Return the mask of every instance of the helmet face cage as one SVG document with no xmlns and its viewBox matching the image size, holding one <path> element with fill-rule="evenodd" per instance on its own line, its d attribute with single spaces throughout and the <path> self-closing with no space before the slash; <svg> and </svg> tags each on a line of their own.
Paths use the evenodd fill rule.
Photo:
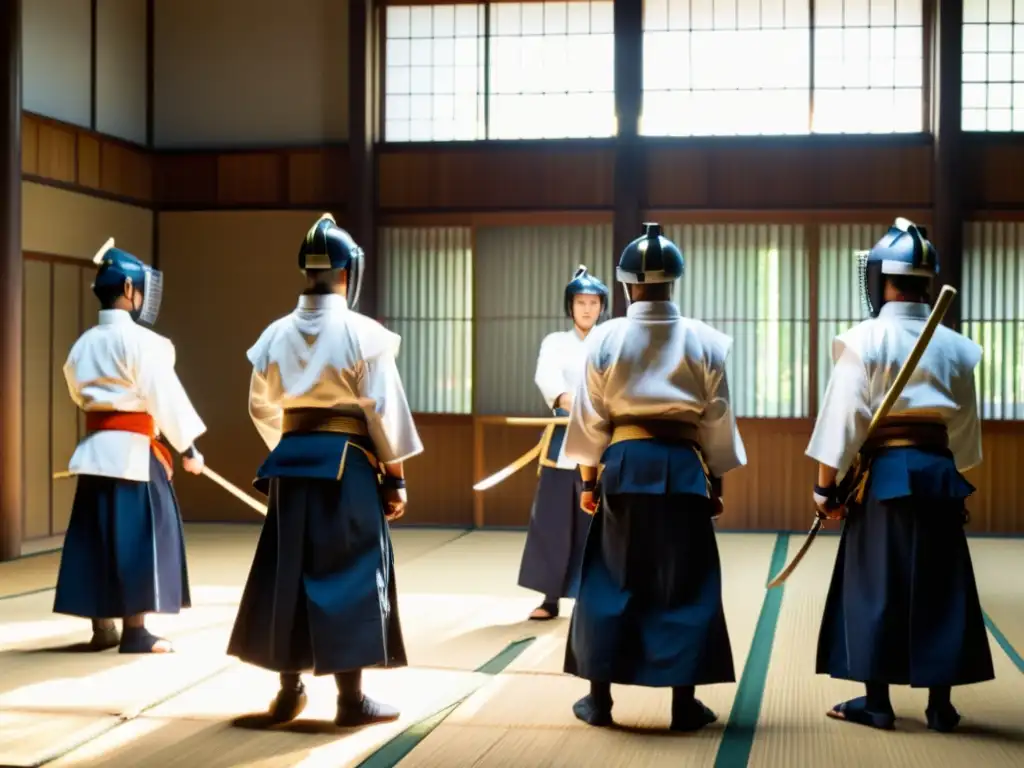
<svg viewBox="0 0 1024 768">
<path fill-rule="evenodd" d="M 150 326 L 154 325 L 159 314 L 162 301 L 163 285 L 163 279 L 162 272 L 147 265 L 143 267 L 144 279 L 142 288 L 143 294 L 143 303 L 138 317 L 138 321 Z"/>
<path fill-rule="evenodd" d="M 870 251 L 859 251 L 855 253 L 858 263 L 857 267 L 860 293 L 863 308 L 867 315 L 873 316 L 877 310 L 873 305 L 870 294 L 867 270 L 868 262 Z"/>
<path fill-rule="evenodd" d="M 362 249 L 356 249 L 351 252 L 349 263 L 347 267 L 348 277 L 347 302 L 349 307 L 353 309 L 357 307 L 361 292 L 361 288 L 363 277 L 364 255 Z"/>
</svg>

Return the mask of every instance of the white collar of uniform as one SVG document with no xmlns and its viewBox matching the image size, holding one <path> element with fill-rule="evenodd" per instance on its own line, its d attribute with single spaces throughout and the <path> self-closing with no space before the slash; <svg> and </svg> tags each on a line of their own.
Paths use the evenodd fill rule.
<svg viewBox="0 0 1024 768">
<path fill-rule="evenodd" d="M 638 301 L 630 304 L 627 310 L 627 317 L 634 319 L 672 319 L 682 317 L 678 308 L 672 301 Z"/>
<path fill-rule="evenodd" d="M 102 309 L 99 312 L 98 324 L 104 325 L 132 324 L 135 322 L 128 311 L 120 309 Z"/>
<path fill-rule="evenodd" d="M 879 313 L 879 317 L 892 318 L 926 318 L 931 314 L 931 309 L 927 303 L 917 302 L 887 301 L 882 307 Z"/>
<path fill-rule="evenodd" d="M 300 295 L 298 303 L 298 309 L 302 310 L 347 309 L 347 301 L 345 297 L 339 294 L 333 293 L 328 294 L 306 294 Z"/>
</svg>

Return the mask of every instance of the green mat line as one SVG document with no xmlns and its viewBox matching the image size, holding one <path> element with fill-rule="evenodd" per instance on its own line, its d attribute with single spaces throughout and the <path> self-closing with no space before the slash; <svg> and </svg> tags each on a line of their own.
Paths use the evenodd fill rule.
<svg viewBox="0 0 1024 768">
<path fill-rule="evenodd" d="M 986 626 L 998 644 L 1019 670 L 1024 674 L 1024 659 L 1005 636 L 986 612 L 983 612 L 984 621 Z"/>
<path fill-rule="evenodd" d="M 462 693 L 457 699 L 416 722 L 379 748 L 358 764 L 357 768 L 392 768 L 400 762 L 459 706 L 474 693 L 486 684 L 486 679 L 477 682 Z M 509 644 L 506 648 L 479 667 L 474 672 L 493 676 L 499 674 L 517 658 L 535 641 L 537 637 L 529 637 Z"/>
<path fill-rule="evenodd" d="M 715 761 L 715 768 L 745 768 L 748 764 L 763 698 L 768 669 L 785 587 L 781 586 L 767 590 L 763 601 L 750 651 L 739 682 L 734 702 Z M 768 581 L 785 567 L 791 534 L 782 533 L 777 536 L 771 559 Z"/>
</svg>

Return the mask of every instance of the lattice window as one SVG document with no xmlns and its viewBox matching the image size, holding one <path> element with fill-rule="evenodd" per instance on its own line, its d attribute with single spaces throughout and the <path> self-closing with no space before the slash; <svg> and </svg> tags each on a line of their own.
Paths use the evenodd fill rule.
<svg viewBox="0 0 1024 768">
<path fill-rule="evenodd" d="M 411 407 L 416 412 L 456 413 L 465 414 L 472 412 L 472 365 L 473 281 L 471 231 L 467 228 L 384 228 L 380 234 L 381 322 L 404 338 L 397 362 Z"/>
<path fill-rule="evenodd" d="M 735 411 L 741 417 L 804 417 L 808 416 L 809 328 L 809 279 L 803 226 L 764 224 L 733 224 L 699 225 L 667 225 L 665 234 L 682 248 L 686 261 L 686 272 L 675 288 L 674 297 L 684 315 L 695 317 L 731 336 L 734 342 L 727 368 Z"/>
<path fill-rule="evenodd" d="M 984 354 L 976 376 L 981 418 L 997 420 L 1024 420 L 1024 263 L 1024 222 L 978 222 L 966 224 L 963 275 L 963 332 L 984 347 Z"/>
<path fill-rule="evenodd" d="M 815 0 L 815 82 L 812 131 L 819 133 L 873 133 L 918 132 L 923 131 L 923 41 L 922 0 Z"/>
<path fill-rule="evenodd" d="M 644 84 L 641 132 L 646 135 L 686 136 L 691 135 L 807 134 L 809 126 L 810 56 L 809 0 L 645 0 L 644 37 Z"/>
<path fill-rule="evenodd" d="M 489 27 L 490 38 L 488 139 L 504 139 L 608 137 L 615 134 L 613 4 L 610 0 L 598 1 L 575 0 L 570 2 L 495 3 L 491 5 Z"/>
<path fill-rule="evenodd" d="M 483 5 L 389 6 L 386 10 L 385 34 L 384 135 L 387 141 L 436 141 L 473 140 L 485 138 L 484 117 L 485 12 Z"/>
<path fill-rule="evenodd" d="M 963 17 L 962 94 L 962 130 L 967 131 L 1024 131 L 1024 2 L 1020 0 L 964 0 Z"/>
</svg>

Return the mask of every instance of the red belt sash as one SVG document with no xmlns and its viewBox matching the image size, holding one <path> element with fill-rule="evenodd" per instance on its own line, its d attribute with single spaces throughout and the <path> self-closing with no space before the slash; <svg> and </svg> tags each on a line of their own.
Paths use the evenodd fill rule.
<svg viewBox="0 0 1024 768">
<path fill-rule="evenodd" d="M 173 460 L 172 455 L 168 447 L 156 439 L 156 432 L 154 420 L 150 414 L 142 412 L 92 411 L 86 413 L 86 429 L 88 433 L 92 433 L 104 431 L 118 431 L 142 435 L 149 438 L 152 452 L 165 470 L 169 479 L 173 476 Z"/>
</svg>

